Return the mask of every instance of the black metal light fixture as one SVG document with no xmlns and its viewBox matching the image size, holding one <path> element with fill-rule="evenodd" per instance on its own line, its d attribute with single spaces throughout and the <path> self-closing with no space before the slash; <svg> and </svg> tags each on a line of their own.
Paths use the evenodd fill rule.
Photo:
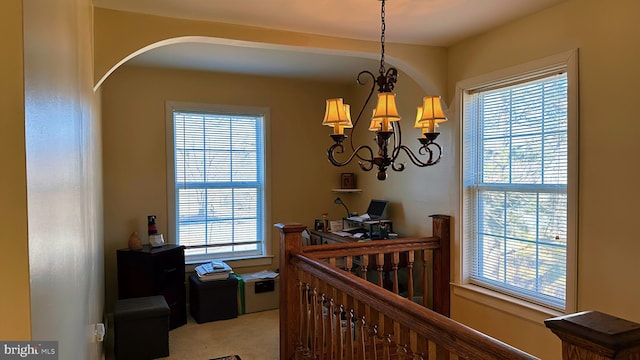
<svg viewBox="0 0 640 360">
<path fill-rule="evenodd" d="M 417 114 L 414 127 L 422 129 L 423 136 L 418 139 L 421 145 L 417 155 L 406 146 L 402 144 L 402 138 L 399 120 L 401 119 L 396 106 L 393 90 L 398 78 L 398 70 L 393 67 L 385 68 L 384 58 L 385 44 L 385 0 L 381 0 L 381 56 L 379 72 L 377 78 L 372 72 L 365 70 L 360 72 L 356 78 L 358 85 L 364 85 L 369 75 L 373 81 L 369 94 L 355 121 L 351 123 L 350 108 L 348 104 L 344 104 L 342 98 L 328 99 L 326 103 L 325 116 L 322 124 L 333 128 L 332 138 L 334 143 L 327 151 L 329 161 L 335 166 L 344 166 L 350 163 L 356 157 L 360 166 L 364 171 L 371 171 L 375 165 L 378 169 L 377 178 L 384 181 L 387 177 L 387 168 L 391 167 L 395 171 L 403 171 L 405 167 L 404 163 L 397 162 L 399 154 L 404 151 L 415 166 L 422 167 L 432 166 L 439 162 L 442 155 L 442 148 L 434 142 L 440 133 L 434 131 L 437 124 L 448 120 L 442 110 L 440 97 L 434 96 L 427 96 L 423 98 L 423 105 L 417 108 Z M 377 84 L 378 88 L 378 101 L 368 130 L 375 132 L 375 140 L 378 146 L 377 156 L 369 145 L 353 146 L 353 134 L 363 113 L 369 102 Z M 336 155 L 344 152 L 343 142 L 347 137 L 344 133 L 345 129 L 351 129 L 351 135 L 350 145 L 352 153 L 343 161 L 336 160 Z M 393 147 L 389 147 L 390 140 L 393 136 Z"/>
<path fill-rule="evenodd" d="M 344 203 L 340 197 L 337 197 L 334 201 L 335 204 L 343 205 L 347 213 L 347 217 L 351 216 L 351 213 L 350 213 L 348 208 L 345 203 Z"/>
</svg>

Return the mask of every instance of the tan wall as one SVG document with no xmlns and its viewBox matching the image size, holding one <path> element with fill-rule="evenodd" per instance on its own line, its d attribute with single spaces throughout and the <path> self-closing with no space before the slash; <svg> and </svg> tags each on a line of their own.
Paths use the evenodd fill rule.
<svg viewBox="0 0 640 360">
<path fill-rule="evenodd" d="M 2 3 L 0 14 L 0 32 L 3 42 L 3 54 L 0 60 L 0 137 L 0 159 L 3 169 L 0 173 L 0 219 L 3 249 L 0 253 L 0 285 L 3 290 L 0 300 L 0 340 L 30 340 L 30 319 L 29 268 L 28 252 L 26 178 L 23 84 L 22 0 L 10 0 Z"/>
<path fill-rule="evenodd" d="M 28 198 L 29 267 L 31 300 L 31 333 L 34 340 L 58 340 L 58 355 L 60 359 L 99 359 L 102 354 L 102 343 L 97 343 L 92 336 L 95 323 L 102 322 L 104 296 L 102 230 L 101 168 L 99 106 L 94 96 L 92 82 L 92 5 L 90 0 L 62 0 L 48 1 L 24 0 L 24 45 L 25 121 L 14 115 L 12 121 L 25 125 Z M 22 147 L 17 146 L 10 150 L 15 156 L 22 156 Z M 17 267 L 12 270 L 12 276 L 21 276 L 25 270 Z M 24 178 L 15 186 L 19 190 L 24 188 Z M 18 132 L 14 135 L 16 141 L 22 135 Z"/>
<path fill-rule="evenodd" d="M 167 235 L 167 191 L 166 186 L 165 101 L 178 101 L 217 104 L 269 107 L 270 111 L 269 131 L 271 135 L 269 159 L 271 190 L 267 206 L 272 222 L 299 222 L 309 225 L 324 211 L 337 213 L 343 210 L 333 204 L 330 189 L 338 186 L 340 169 L 330 166 L 324 149 L 329 145 L 329 131 L 321 126 L 325 99 L 349 92 L 348 87 L 307 81 L 125 66 L 118 69 L 102 86 L 103 106 L 103 120 L 105 250 L 107 275 L 107 302 L 116 298 L 116 276 L 115 257 L 116 249 L 126 247 L 129 236 L 134 230 L 146 235 L 146 215 L 157 214 L 159 230 Z M 266 224 L 274 255 L 278 254 L 278 236 L 271 224 Z M 272 265 L 261 267 L 274 269 L 278 267 L 277 255 Z M 233 269 L 240 273 L 261 269 Z"/>
<path fill-rule="evenodd" d="M 606 3 L 594 0 L 573 0 L 475 38 L 464 41 L 449 50 L 449 96 L 453 97 L 454 88 L 457 81 L 558 53 L 575 48 L 579 48 L 579 87 L 580 107 L 578 283 L 577 304 L 579 310 L 593 309 L 640 322 L 640 281 L 637 264 L 640 245 L 635 225 L 640 192 L 636 179 L 639 174 L 636 152 L 640 127 L 636 114 L 637 85 L 640 78 L 640 48 L 636 45 L 640 30 L 636 16 L 640 11 L 640 2 L 632 0 L 619 0 Z M 545 359 L 560 359 L 560 346 L 540 322 L 534 323 L 508 314 L 501 309 L 472 302 L 462 297 L 454 296 L 452 300 L 452 315 L 456 319 Z"/>
</svg>

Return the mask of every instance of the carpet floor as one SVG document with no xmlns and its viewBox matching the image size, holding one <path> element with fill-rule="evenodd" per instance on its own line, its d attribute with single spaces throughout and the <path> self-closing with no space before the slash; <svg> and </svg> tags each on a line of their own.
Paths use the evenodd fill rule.
<svg viewBox="0 0 640 360">
<path fill-rule="evenodd" d="M 217 321 L 198 324 L 189 316 L 188 323 L 169 332 L 169 344 L 170 356 L 161 359 L 166 360 L 204 360 L 236 354 L 243 360 L 279 360 L 279 309 L 241 315 L 234 319 Z"/>
</svg>

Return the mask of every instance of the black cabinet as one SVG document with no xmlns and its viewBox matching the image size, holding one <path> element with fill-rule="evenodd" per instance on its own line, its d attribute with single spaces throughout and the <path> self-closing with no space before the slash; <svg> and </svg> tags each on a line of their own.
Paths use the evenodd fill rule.
<svg viewBox="0 0 640 360">
<path fill-rule="evenodd" d="M 159 247 L 152 247 L 145 245 L 142 250 L 137 251 L 128 249 L 117 249 L 118 292 L 119 299 L 123 299 L 156 295 L 163 295 L 170 308 L 170 330 L 187 323 L 186 309 L 185 270 L 184 246 L 172 245 L 166 245 Z"/>
</svg>

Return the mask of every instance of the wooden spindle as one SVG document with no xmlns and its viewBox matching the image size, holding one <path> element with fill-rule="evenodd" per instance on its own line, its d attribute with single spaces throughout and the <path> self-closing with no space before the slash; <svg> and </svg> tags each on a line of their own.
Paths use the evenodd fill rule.
<svg viewBox="0 0 640 360">
<path fill-rule="evenodd" d="M 361 263 L 361 277 L 366 280 L 367 280 L 367 274 L 369 262 L 369 256 L 362 256 Z"/>
<path fill-rule="evenodd" d="M 335 357 L 339 360 L 344 360 L 344 341 L 345 339 L 343 335 L 342 326 L 342 314 L 344 313 L 344 309 L 343 305 L 340 305 L 335 314 L 336 320 L 336 329 L 335 331 L 337 336 L 336 343 L 338 345 L 336 349 L 337 356 Z"/>
<path fill-rule="evenodd" d="M 361 316 L 357 321 L 356 334 L 356 358 L 359 360 L 366 360 L 366 324 L 365 317 Z"/>
<path fill-rule="evenodd" d="M 345 260 L 345 270 L 350 273 L 352 273 L 351 272 L 353 265 L 353 257 L 351 256 L 347 256 Z"/>
<path fill-rule="evenodd" d="M 354 319 L 353 309 L 346 312 L 346 331 L 345 335 L 346 339 L 346 360 L 354 360 L 354 348 L 355 348 L 353 339 L 354 332 L 354 328 L 352 323 L 352 319 Z"/>
<path fill-rule="evenodd" d="M 377 264 L 378 280 L 378 284 L 380 287 L 384 287 L 383 277 L 384 267 L 384 255 L 383 253 L 379 253 L 375 256 L 377 256 Z"/>
<path fill-rule="evenodd" d="M 395 294 L 399 294 L 398 273 L 399 263 L 400 259 L 399 254 L 398 252 L 393 252 L 392 261 L 393 281 L 393 291 Z"/>
<path fill-rule="evenodd" d="M 335 360 L 335 352 L 334 350 L 336 337 L 335 334 L 335 315 L 334 317 L 335 307 L 334 300 L 331 298 L 329 301 L 329 306 L 327 314 L 328 322 L 327 324 L 329 332 L 327 340 L 326 352 L 330 360 Z"/>
<path fill-rule="evenodd" d="M 392 341 L 391 336 L 391 334 L 386 334 L 388 335 L 384 336 L 383 343 L 383 359 L 387 360 L 391 360 L 391 349 L 390 349 Z"/>
<path fill-rule="evenodd" d="M 428 274 L 428 255 L 430 254 L 429 250 L 423 250 L 422 253 L 422 297 L 423 295 L 422 304 L 424 307 L 428 308 L 429 287 Z"/>
<path fill-rule="evenodd" d="M 414 300 L 414 288 L 413 269 L 413 265 L 415 258 L 415 253 L 412 249 L 408 253 L 407 267 L 408 271 L 408 282 L 407 287 L 408 299 L 412 301 Z"/>
<path fill-rule="evenodd" d="M 326 323 L 325 310 L 326 298 L 324 293 L 322 293 L 319 298 L 318 301 L 319 331 L 319 343 L 316 345 L 318 346 L 320 359 L 325 359 L 325 348 L 327 340 L 326 333 Z"/>
</svg>

